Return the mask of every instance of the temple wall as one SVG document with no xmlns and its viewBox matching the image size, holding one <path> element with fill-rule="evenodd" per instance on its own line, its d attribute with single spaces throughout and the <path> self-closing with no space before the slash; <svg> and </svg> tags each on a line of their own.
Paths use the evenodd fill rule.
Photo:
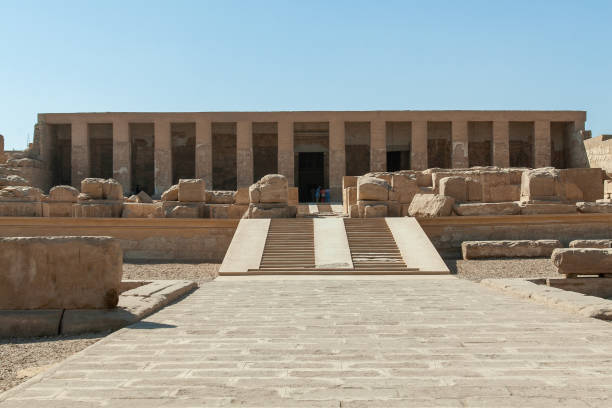
<svg viewBox="0 0 612 408">
<path fill-rule="evenodd" d="M 598 167 L 604 169 L 607 173 L 612 173 L 612 135 L 601 135 L 597 137 L 585 140 L 584 143 L 590 167 Z"/>
</svg>

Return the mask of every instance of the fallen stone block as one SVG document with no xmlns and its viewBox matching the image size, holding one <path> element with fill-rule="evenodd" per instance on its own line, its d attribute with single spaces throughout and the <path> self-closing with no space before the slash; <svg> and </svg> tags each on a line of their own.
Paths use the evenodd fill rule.
<svg viewBox="0 0 612 408">
<path fill-rule="evenodd" d="M 285 176 L 278 174 L 268 174 L 260 179 L 259 181 L 250 186 L 249 191 L 250 203 L 277 204 L 288 204 L 288 182 Z"/>
<path fill-rule="evenodd" d="M 403 204 L 410 204 L 414 196 L 420 192 L 419 185 L 418 187 L 417 179 L 415 175 L 402 174 L 393 174 L 391 182 L 391 186 L 393 190 L 399 194 L 399 198 L 398 196 L 396 200 Z"/>
<path fill-rule="evenodd" d="M 357 182 L 358 176 L 343 176 L 342 179 L 342 188 L 345 189 L 349 187 L 357 187 Z"/>
<path fill-rule="evenodd" d="M 450 216 L 452 211 L 455 200 L 451 197 L 433 194 L 416 194 L 413 199 L 408 211 L 411 217 L 429 218 L 443 216 Z"/>
<path fill-rule="evenodd" d="M 93 199 L 104 199 L 104 194 L 103 185 L 105 180 L 101 178 L 86 178 L 81 181 L 81 193 L 86 194 Z"/>
<path fill-rule="evenodd" d="M 569 243 L 569 248 L 612 248 L 612 239 L 594 239 L 590 240 L 574 240 Z"/>
<path fill-rule="evenodd" d="M 365 205 L 364 208 L 364 218 L 377 218 L 386 217 L 387 215 L 387 206 L 385 205 L 375 204 L 377 205 Z"/>
<path fill-rule="evenodd" d="M 380 178 L 362 176 L 358 178 L 357 185 L 357 199 L 360 201 L 387 201 L 389 198 L 389 192 L 391 189 L 391 185 L 384 180 Z"/>
<path fill-rule="evenodd" d="M 153 203 L 153 199 L 145 192 L 144 191 L 140 191 L 136 196 L 138 199 L 137 203 L 149 204 Z"/>
<path fill-rule="evenodd" d="M 578 248 L 565 248 L 554 250 L 551 256 L 551 260 L 557 268 L 558 273 L 566 275 L 589 275 L 612 274 L 612 249 Z"/>
<path fill-rule="evenodd" d="M 238 188 L 234 194 L 234 204 L 243 205 L 247 205 L 250 203 L 249 192 L 249 188 Z"/>
<path fill-rule="evenodd" d="M 526 201 L 545 200 L 554 201 L 559 199 L 558 194 L 558 189 L 557 185 L 560 173 L 557 169 L 550 167 L 548 168 L 542 168 L 534 169 L 523 172 L 521 183 L 521 200 Z"/>
<path fill-rule="evenodd" d="M 7 217 L 39 217 L 43 215 L 42 202 L 22 201 L 0 201 L 0 216 Z"/>
<path fill-rule="evenodd" d="M 3 188 L 9 186 L 29 186 L 30 184 L 26 179 L 20 176 L 16 175 L 8 175 L 4 176 L 0 176 L 0 188 Z"/>
<path fill-rule="evenodd" d="M 612 213 L 612 203 L 598 202 L 576 202 L 576 206 L 579 212 L 584 213 Z"/>
<path fill-rule="evenodd" d="M 210 191 L 206 191 L 206 202 L 209 204 L 230 204 L 234 203 L 234 197 L 236 193 L 235 191 L 212 191 L 208 190 Z"/>
<path fill-rule="evenodd" d="M 439 195 L 446 196 L 454 198 L 457 201 L 464 202 L 468 200 L 468 194 L 467 185 L 466 181 L 464 177 L 452 176 L 454 177 L 446 177 L 442 178 L 439 182 Z"/>
<path fill-rule="evenodd" d="M 161 197 L 161 201 L 178 201 L 178 196 L 179 186 L 177 185 L 173 185 L 167 190 L 162 193 Z"/>
<path fill-rule="evenodd" d="M 133 203 L 124 203 L 121 218 L 159 218 L 163 217 L 162 207 L 161 203 Z"/>
<path fill-rule="evenodd" d="M 170 218 L 200 218 L 201 210 L 199 207 L 195 206 L 178 205 L 173 207 L 170 211 L 167 216 Z"/>
<path fill-rule="evenodd" d="M 288 187 L 288 205 L 295 206 L 299 205 L 299 189 L 296 187 Z"/>
<path fill-rule="evenodd" d="M 467 191 L 467 201 L 476 202 L 482 201 L 482 184 L 478 181 L 471 178 L 466 179 Z"/>
<path fill-rule="evenodd" d="M 564 247 L 559 240 L 500 240 L 498 241 L 464 241 L 461 246 L 463 259 L 496 258 L 516 258 L 539 257 L 549 257 L 555 249 Z"/>
<path fill-rule="evenodd" d="M 42 200 L 43 196 L 43 192 L 38 188 L 26 186 L 8 186 L 0 189 L 0 201 L 29 201 L 38 202 Z"/>
<path fill-rule="evenodd" d="M 50 189 L 49 194 L 49 201 L 54 201 L 76 203 L 79 193 L 77 189 L 71 186 L 64 185 L 60 185 L 54 187 Z"/>
<path fill-rule="evenodd" d="M 521 208 L 518 202 L 500 202 L 498 203 L 456 203 L 453 207 L 455 213 L 461 216 L 491 216 L 512 215 L 516 215 L 520 214 Z"/>
<path fill-rule="evenodd" d="M 279 204 L 251 203 L 247 212 L 245 215 L 246 218 L 251 218 L 255 219 L 260 218 L 295 218 L 297 213 L 297 207 Z"/>
<path fill-rule="evenodd" d="M 180 179 L 178 186 L 178 201 L 183 202 L 206 202 L 206 198 L 205 181 L 202 179 Z"/>
<path fill-rule="evenodd" d="M 123 196 L 123 187 L 118 181 L 111 178 L 109 179 L 103 180 L 102 186 L 103 194 L 103 198 L 106 200 L 122 201 L 124 197 Z"/>
<path fill-rule="evenodd" d="M 575 204 L 568 204 L 549 202 L 551 203 L 528 203 L 522 202 L 520 205 L 522 215 L 550 214 L 561 214 L 576 213 L 577 209 Z"/>
<path fill-rule="evenodd" d="M 0 310 L 45 309 L 111 308 L 117 304 L 122 274 L 122 252 L 118 240 L 110 237 L 14 237 L 0 239 L 0 264 L 4 265 L 0 270 Z"/>
</svg>

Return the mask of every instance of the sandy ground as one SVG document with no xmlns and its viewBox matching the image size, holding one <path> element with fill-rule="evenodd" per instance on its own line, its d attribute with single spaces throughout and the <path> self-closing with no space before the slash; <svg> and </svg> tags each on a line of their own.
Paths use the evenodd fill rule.
<svg viewBox="0 0 612 408">
<path fill-rule="evenodd" d="M 0 392 L 9 389 L 68 357 L 94 343 L 105 335 L 87 335 L 68 337 L 56 337 L 32 339 L 18 339 L 0 340 Z M 556 272 L 549 259 L 495 259 L 466 261 L 460 260 L 447 260 L 447 265 L 459 278 L 477 281 L 486 278 L 515 278 L 556 276 Z M 214 279 L 221 264 L 196 263 L 124 263 L 124 279 L 144 280 L 163 279 L 182 279 L 196 281 L 201 284 Z"/>
</svg>

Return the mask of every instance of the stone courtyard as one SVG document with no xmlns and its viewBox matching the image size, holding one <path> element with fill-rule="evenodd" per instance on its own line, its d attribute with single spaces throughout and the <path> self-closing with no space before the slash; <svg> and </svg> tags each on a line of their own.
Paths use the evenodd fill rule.
<svg viewBox="0 0 612 408">
<path fill-rule="evenodd" d="M 609 407 L 612 403 L 612 326 L 607 322 L 572 315 L 495 292 L 477 284 L 447 276 L 426 277 L 221 277 L 203 286 L 183 300 L 130 327 L 118 331 L 3 396 L 0 407 L 190 407 L 213 406 L 288 407 L 495 407 L 510 406 L 573 407 Z"/>
</svg>

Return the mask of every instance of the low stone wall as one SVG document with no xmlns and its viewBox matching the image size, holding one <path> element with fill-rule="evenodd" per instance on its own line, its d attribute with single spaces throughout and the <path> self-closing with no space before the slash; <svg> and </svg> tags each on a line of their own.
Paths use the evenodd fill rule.
<svg viewBox="0 0 612 408">
<path fill-rule="evenodd" d="M 555 215 L 525 215 L 503 216 L 455 216 L 419 219 L 420 224 L 442 257 L 461 258 L 461 245 L 463 241 L 518 240 L 558 239 L 566 248 L 572 240 L 581 239 L 606 239 L 612 237 L 612 214 L 559 214 Z"/>
<path fill-rule="evenodd" d="M 65 235 L 110 236 L 118 239 L 126 261 L 154 260 L 161 261 L 187 260 L 200 261 L 221 262 L 230 243 L 239 220 L 181 219 L 135 219 L 113 218 L 50 218 L 0 217 L 0 236 L 6 237 L 23 236 L 52 236 Z"/>
</svg>

